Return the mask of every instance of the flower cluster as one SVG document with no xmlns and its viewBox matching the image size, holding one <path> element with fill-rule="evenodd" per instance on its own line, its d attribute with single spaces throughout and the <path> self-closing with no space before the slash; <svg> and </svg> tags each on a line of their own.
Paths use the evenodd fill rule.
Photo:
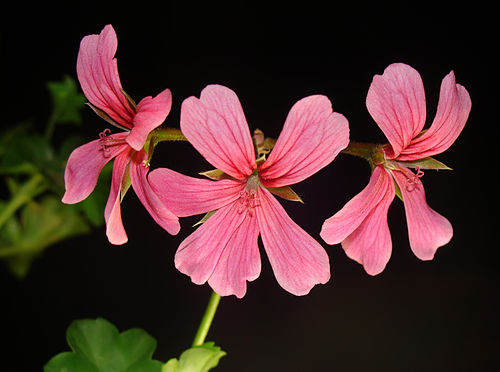
<svg viewBox="0 0 500 372">
<path fill-rule="evenodd" d="M 115 57 L 118 38 L 110 24 L 98 35 L 87 35 L 81 42 L 77 64 L 77 76 L 93 111 L 122 131 L 113 135 L 108 128 L 99 134 L 99 138 L 75 149 L 69 157 L 65 174 L 66 191 L 63 203 L 76 203 L 86 198 L 93 190 L 103 166 L 114 158 L 110 195 L 105 208 L 106 232 L 110 243 L 123 244 L 128 240 L 121 220 L 120 205 L 130 185 L 154 220 L 171 235 L 177 234 L 180 228 L 178 217 L 206 214 L 202 224 L 180 244 L 175 256 L 175 266 L 197 284 L 207 283 L 220 295 L 234 295 L 240 298 L 246 294 L 246 283 L 259 277 L 261 267 L 258 240 L 260 236 L 277 281 L 287 291 L 296 295 L 306 295 L 315 284 L 328 282 L 330 275 L 329 258 L 323 246 L 291 219 L 274 195 L 290 200 L 301 201 L 289 186 L 302 181 L 330 164 L 341 151 L 354 152 L 356 146 L 350 142 L 348 121 L 343 115 L 333 111 L 330 100 L 325 95 L 312 95 L 299 100 L 290 110 L 277 140 L 266 141 L 259 130 L 252 136 L 238 97 L 231 89 L 220 85 L 210 85 L 203 89 L 199 98 L 193 96 L 183 100 L 179 126 L 181 134 L 216 169 L 202 173 L 207 179 L 188 177 L 168 168 L 149 169 L 155 131 L 169 114 L 172 100 L 170 90 L 166 89 L 155 97 L 146 97 L 137 104 L 122 90 Z M 431 260 L 438 247 L 448 243 L 453 235 L 451 223 L 428 206 L 421 180 L 424 169 L 449 169 L 431 157 L 448 149 L 463 129 L 471 107 L 470 98 L 465 88 L 456 83 L 453 71 L 443 79 L 436 116 L 429 129 L 424 130 L 426 107 L 423 83 L 417 71 L 405 64 L 395 63 L 373 79 L 366 100 L 368 111 L 388 139 L 389 144 L 364 146 L 364 156 L 373 166 L 369 184 L 339 211 L 324 222 L 320 236 L 328 244 L 341 244 L 348 257 L 362 264 L 368 274 L 374 275 L 383 271 L 391 255 L 392 243 L 387 221 L 387 211 L 396 194 L 404 202 L 410 245 L 417 258 Z"/>
</svg>

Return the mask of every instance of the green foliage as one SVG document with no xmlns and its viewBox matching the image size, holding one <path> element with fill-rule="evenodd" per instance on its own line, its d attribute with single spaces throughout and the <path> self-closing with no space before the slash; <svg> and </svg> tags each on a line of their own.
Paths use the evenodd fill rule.
<svg viewBox="0 0 500 372">
<path fill-rule="evenodd" d="M 100 226 L 105 222 L 103 217 L 105 201 L 109 191 L 110 167 L 105 167 L 95 190 L 87 200 L 76 205 L 65 205 L 60 201 L 64 192 L 64 170 L 69 153 L 86 141 L 78 135 L 72 135 L 65 139 L 57 147 L 50 138 L 56 125 L 80 124 L 82 120 L 81 111 L 85 104 L 85 97 L 77 91 L 77 86 L 74 80 L 67 76 L 61 82 L 48 82 L 47 87 L 51 97 L 53 110 L 43 134 L 36 131 L 33 124 L 28 120 L 4 129 L 0 134 L 0 174 L 3 178 L 4 188 L 9 194 L 0 198 L 0 258 L 14 275 L 21 278 L 27 274 L 33 259 L 40 255 L 47 247 L 69 238 L 90 232 L 92 226 Z"/>
<path fill-rule="evenodd" d="M 206 372 L 217 366 L 219 361 L 226 353 L 219 348 L 221 347 L 214 346 L 214 342 L 207 342 L 200 346 L 194 347 L 187 350 L 182 353 L 179 359 L 171 358 L 163 367 L 162 372 Z"/>
<path fill-rule="evenodd" d="M 219 360 L 227 354 L 211 342 L 207 342 L 200 346 L 190 348 L 182 353 L 179 359 L 172 358 L 165 364 L 152 358 L 156 348 L 156 340 L 143 330 L 135 328 L 120 333 L 113 324 L 102 318 L 77 320 L 71 323 L 66 332 L 66 338 L 71 351 L 59 353 L 50 359 L 44 367 L 43 372 L 179 372 L 207 372 L 218 365 Z"/>
<path fill-rule="evenodd" d="M 52 358 L 44 367 L 43 372 L 154 372 L 161 372 L 163 363 L 151 358 L 156 348 L 156 340 L 142 329 L 130 329 L 120 333 L 114 325 L 102 318 L 86 319 L 74 321 L 67 330 L 66 339 L 72 351 L 60 353 Z"/>
</svg>

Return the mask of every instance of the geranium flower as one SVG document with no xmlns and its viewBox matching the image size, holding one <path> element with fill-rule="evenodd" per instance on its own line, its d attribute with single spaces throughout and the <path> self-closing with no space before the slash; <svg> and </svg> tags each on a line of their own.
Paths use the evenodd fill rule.
<svg viewBox="0 0 500 372">
<path fill-rule="evenodd" d="M 105 209 L 106 231 L 109 241 L 114 244 L 122 244 L 127 242 L 127 236 L 122 223 L 120 207 L 121 201 L 130 184 L 142 203 L 157 223 L 171 234 L 178 233 L 180 226 L 177 217 L 168 210 L 152 190 L 147 181 L 148 163 L 148 155 L 143 148 L 150 132 L 163 123 L 170 110 L 172 101 L 170 89 L 166 89 L 155 97 L 146 97 L 136 105 L 123 90 L 118 73 L 117 63 L 114 57 L 117 47 L 117 36 L 111 25 L 107 25 L 99 35 L 88 35 L 82 39 L 77 60 L 77 75 L 83 91 L 94 111 L 110 123 L 124 131 L 109 135 L 110 129 L 104 130 L 97 139 L 81 146 L 74 150 L 69 157 L 65 171 L 65 192 L 62 201 L 69 204 L 77 203 L 87 198 L 94 189 L 101 171 L 105 164 L 114 159 L 111 188 Z"/>
<path fill-rule="evenodd" d="M 434 120 L 428 130 L 423 130 L 426 117 L 426 106 L 423 84 L 419 73 L 408 65 L 397 63 L 387 67 L 382 75 L 375 75 L 367 95 L 366 104 L 369 112 L 389 140 L 389 144 L 379 147 L 370 160 L 374 168 L 368 185 L 338 212 L 324 222 L 320 236 L 329 244 L 341 244 L 348 257 L 362 264 L 367 273 L 375 275 L 383 271 L 391 255 L 392 245 L 390 233 L 387 222 L 388 209 L 396 194 L 403 200 L 406 214 L 410 246 L 415 255 L 422 260 L 432 260 L 437 249 L 450 241 L 453 234 L 452 226 L 449 221 L 428 206 L 421 178 L 423 174 L 422 169 L 449 169 L 445 165 L 430 157 L 448 149 L 456 139 L 465 125 L 471 106 L 471 101 L 467 91 L 463 86 L 456 84 L 453 70 L 442 81 L 437 111 Z M 416 173 L 411 172 L 410 168 L 416 169 Z"/>
<path fill-rule="evenodd" d="M 307 97 L 297 102 L 289 113 L 281 133 L 266 161 L 262 156 L 257 159 L 254 144 L 240 102 L 233 90 L 217 85 L 210 85 L 203 90 L 199 99 L 195 97 L 188 98 L 182 104 L 180 126 L 184 135 L 203 157 L 220 171 L 205 173 L 216 180 L 200 179 L 189 177 L 168 169 L 154 169 L 148 177 L 152 187 L 174 214 L 183 217 L 215 211 L 201 226 L 181 243 L 175 255 L 175 267 L 188 276 L 197 284 L 207 283 L 220 295 L 235 295 L 240 298 L 246 294 L 246 281 L 253 281 L 260 275 L 261 263 L 257 240 L 260 234 L 277 281 L 287 291 L 296 295 L 306 295 L 317 283 L 325 283 L 330 279 L 329 259 L 323 247 L 291 219 L 272 193 L 296 200 L 296 196 L 288 186 L 302 181 L 330 163 L 341 150 L 347 146 L 349 132 L 347 120 L 340 114 L 332 112 L 331 103 L 325 96 L 317 95 Z"/>
</svg>

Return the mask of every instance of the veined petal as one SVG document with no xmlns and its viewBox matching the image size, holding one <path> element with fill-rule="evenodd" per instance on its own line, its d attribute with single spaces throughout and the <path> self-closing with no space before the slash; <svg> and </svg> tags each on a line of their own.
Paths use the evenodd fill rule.
<svg viewBox="0 0 500 372">
<path fill-rule="evenodd" d="M 77 73 L 80 84 L 85 95 L 91 104 L 102 110 L 118 123 L 130 129 L 134 112 L 130 106 L 123 92 L 118 72 L 117 63 L 114 57 L 117 47 L 117 39 L 115 31 L 111 25 L 106 25 L 99 35 L 88 35 L 82 39 L 77 59 Z"/>
<path fill-rule="evenodd" d="M 209 85 L 202 92 L 200 98 L 190 97 L 182 103 L 180 124 L 181 130 L 188 140 L 200 153 L 205 159 L 217 168 L 238 179 L 242 180 L 250 176 L 256 167 L 255 156 L 251 135 L 240 103 L 235 93 L 228 88 L 218 85 Z"/>
<path fill-rule="evenodd" d="M 209 284 L 215 292 L 222 296 L 234 295 L 240 299 L 246 294 L 246 282 L 255 280 L 260 275 L 261 267 L 260 255 L 258 247 L 258 240 L 259 230 L 255 214 L 250 214 L 246 211 L 242 211 L 246 216 L 241 223 L 236 229 L 227 243 L 213 272 L 208 281 Z M 235 213 L 241 212 L 238 208 Z"/>
<path fill-rule="evenodd" d="M 259 187 L 257 194 L 259 205 L 255 208 L 262 240 L 278 283 L 287 291 L 298 296 L 308 294 L 314 285 L 326 283 L 330 278 L 330 268 L 329 259 L 323 247 L 289 217 L 283 208 L 272 194 L 263 187 Z"/>
<path fill-rule="evenodd" d="M 337 244 L 342 242 L 357 229 L 381 202 L 382 200 L 387 199 L 390 203 L 394 197 L 394 187 L 392 177 L 386 171 L 383 166 L 379 165 L 374 170 L 370 178 L 368 185 L 358 194 L 348 202 L 344 206 L 341 210 L 324 222 L 320 235 L 327 244 Z"/>
<path fill-rule="evenodd" d="M 106 234 L 110 243 L 117 245 L 125 244 L 128 240 L 122 221 L 120 203 L 121 205 L 121 193 L 124 176 L 127 171 L 133 152 L 133 150 L 127 145 L 127 150 L 118 155 L 114 160 L 110 193 L 105 208 Z"/>
<path fill-rule="evenodd" d="M 369 112 L 388 139 L 394 153 L 394 158 L 398 156 L 401 152 L 410 142 L 415 137 L 419 134 L 425 124 L 426 114 L 425 92 L 421 78 L 418 72 L 410 66 L 400 63 L 395 63 L 387 67 L 382 75 L 375 75 L 368 92 L 366 100 L 366 105 Z"/>
<path fill-rule="evenodd" d="M 302 99 L 295 104 L 290 111 L 277 141 L 267 160 L 259 168 L 259 172 L 263 185 L 269 187 L 278 187 L 297 183 L 312 175 L 331 162 L 341 150 L 348 146 L 349 140 L 349 129 L 347 119 L 342 115 L 332 111 L 331 103 L 327 97 L 320 95 L 314 95 Z"/>
<path fill-rule="evenodd" d="M 429 129 L 425 131 L 422 135 L 412 140 L 408 147 L 402 151 L 397 160 L 413 160 L 427 157 L 444 152 L 453 144 L 463 129 L 467 120 L 471 107 L 471 100 L 468 92 L 464 87 L 456 83 L 454 74 L 452 70 L 443 80 L 441 85 L 439 102 L 435 118 Z"/>
<path fill-rule="evenodd" d="M 424 188 L 422 183 L 408 168 L 401 166 L 399 170 L 391 171 L 397 183 L 402 194 L 407 221 L 410 246 L 415 255 L 422 260 L 432 260 L 438 248 L 446 244 L 452 239 L 453 232 L 452 226 L 448 220 L 430 208 L 426 201 Z"/>
<path fill-rule="evenodd" d="M 127 139 L 128 144 L 137 151 L 141 151 L 148 136 L 151 131 L 162 124 L 165 120 L 170 111 L 172 102 L 172 96 L 169 89 L 166 89 L 154 98 L 150 97 L 146 97 L 137 104 L 136 113 L 133 119 L 133 126 Z"/>
<path fill-rule="evenodd" d="M 163 202 L 176 216 L 183 217 L 204 213 L 218 209 L 235 201 L 240 197 L 240 192 L 245 188 L 245 183 L 240 181 L 226 179 L 218 181 L 214 181 L 206 179 L 200 179 L 187 176 L 166 168 L 159 168 L 150 172 L 148 176 L 149 183 L 156 194 Z"/>
<path fill-rule="evenodd" d="M 129 147 L 124 140 L 126 133 L 117 133 L 85 144 L 75 149 L 69 156 L 65 170 L 65 186 L 66 190 L 62 200 L 63 203 L 72 204 L 77 203 L 87 198 L 94 189 L 98 180 L 99 175 L 105 164 Z"/>
<path fill-rule="evenodd" d="M 388 176 L 390 182 L 387 183 L 383 198 L 371 210 L 360 225 L 348 236 L 342 242 L 342 247 L 348 257 L 363 265 L 366 272 L 371 275 L 377 275 L 383 271 L 390 258 L 392 249 L 392 242 L 387 220 L 388 213 L 388 209 L 394 198 L 395 194 L 395 189 L 392 177 Z"/>
<path fill-rule="evenodd" d="M 151 187 L 148 182 L 147 177 L 148 168 L 143 164 L 147 159 L 147 154 L 143 151 L 134 153 L 129 169 L 131 180 L 131 184 L 136 194 L 143 205 L 155 221 L 170 234 L 175 235 L 180 231 L 180 225 L 178 219 L 165 205 Z"/>
<path fill-rule="evenodd" d="M 219 209 L 205 222 L 194 232 L 185 239 L 180 245 L 175 256 L 175 265 L 178 270 L 191 277 L 194 284 L 202 284 L 208 281 L 212 275 L 228 244 L 233 238 L 234 233 L 238 230 L 240 226 L 247 217 L 247 213 L 239 213 L 239 207 L 238 203 L 234 202 Z M 250 245 L 249 247 L 239 247 L 239 249 L 253 249 Z M 238 237 L 237 242 L 244 241 Z"/>
</svg>

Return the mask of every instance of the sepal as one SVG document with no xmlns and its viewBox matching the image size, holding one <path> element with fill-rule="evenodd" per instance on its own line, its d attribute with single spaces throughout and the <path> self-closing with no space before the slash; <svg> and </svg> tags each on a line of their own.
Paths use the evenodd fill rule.
<svg viewBox="0 0 500 372">
<path fill-rule="evenodd" d="M 110 124 L 118 128 L 126 131 L 130 131 L 130 128 L 128 128 L 118 123 L 110 117 L 107 113 L 88 102 L 86 104 L 90 107 L 91 107 L 94 112 L 103 119 Z"/>
<path fill-rule="evenodd" d="M 215 181 L 226 179 L 230 179 L 234 180 L 234 178 L 221 170 L 217 169 L 216 169 L 208 171 L 202 172 L 199 173 L 199 174 L 213 180 L 217 180 Z"/>
<path fill-rule="evenodd" d="M 414 160 L 409 161 L 389 160 L 385 161 L 385 167 L 392 170 L 400 170 L 400 166 L 402 165 L 409 168 L 420 169 L 443 170 L 453 170 L 449 167 L 443 163 L 431 157 L 425 157 L 425 158 Z"/>
<path fill-rule="evenodd" d="M 131 96 L 126 93 L 122 88 L 121 90 L 122 92 L 126 98 L 129 105 L 132 109 L 135 113 L 136 112 L 136 108 L 137 106 L 135 102 L 131 97 Z"/>
<path fill-rule="evenodd" d="M 428 169 L 441 170 L 451 170 L 453 169 L 447 166 L 443 163 L 431 157 L 427 157 L 421 159 L 409 161 L 397 161 L 401 164 L 407 167 L 412 168 Z"/>
<path fill-rule="evenodd" d="M 202 224 L 208 220 L 216 211 L 214 210 L 215 211 L 211 211 L 205 214 L 203 218 L 192 226 L 193 227 L 195 227 Z"/>
<path fill-rule="evenodd" d="M 304 203 L 300 196 L 293 191 L 290 186 L 283 186 L 281 187 L 267 187 L 267 191 L 268 190 L 275 195 L 276 195 L 284 199 L 291 201 L 299 202 L 303 204 L 305 204 Z"/>
</svg>

